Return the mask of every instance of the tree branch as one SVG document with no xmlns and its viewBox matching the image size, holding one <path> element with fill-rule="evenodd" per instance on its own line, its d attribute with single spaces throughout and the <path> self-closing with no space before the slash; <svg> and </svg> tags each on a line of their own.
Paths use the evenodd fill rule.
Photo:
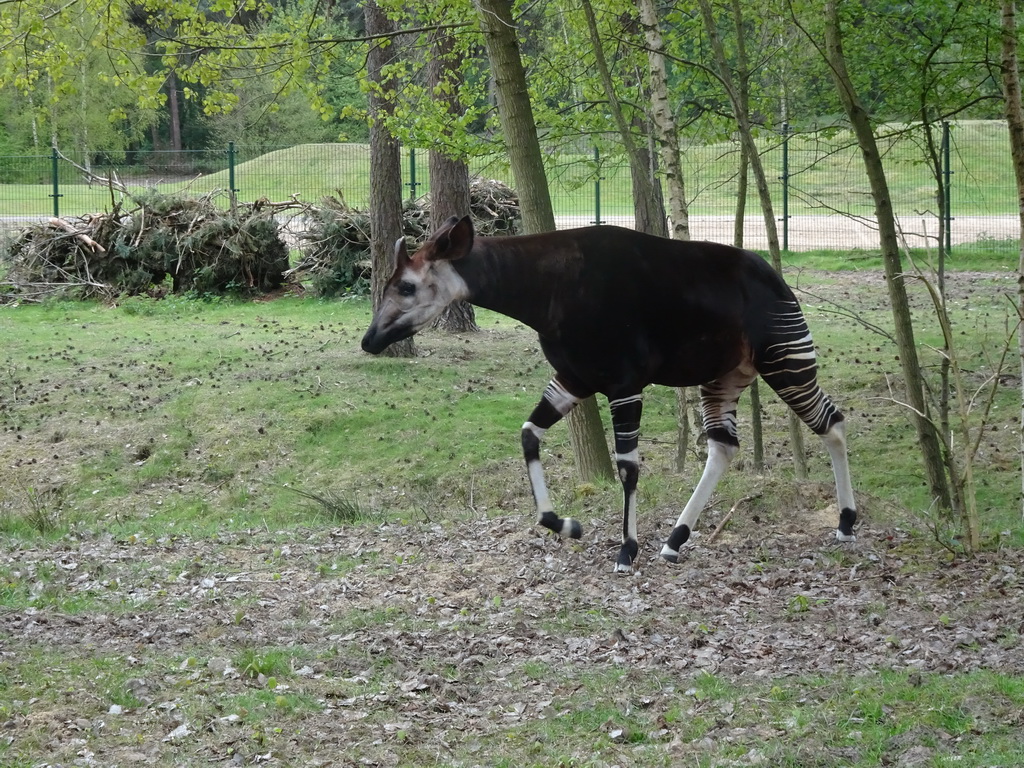
<svg viewBox="0 0 1024 768">
<path fill-rule="evenodd" d="M 229 45 L 216 41 L 212 42 L 205 38 L 184 38 L 175 36 L 161 35 L 156 31 L 162 41 L 178 43 L 189 48 L 189 50 L 175 53 L 160 52 L 146 54 L 160 58 L 170 55 L 193 56 L 196 49 L 208 50 L 227 50 L 244 51 L 280 49 L 294 46 L 295 41 L 287 41 L 254 45 Z M 349 38 L 317 38 L 304 41 L 309 45 L 320 46 L 373 42 L 378 40 L 391 39 L 405 35 L 412 35 L 435 31 L 462 28 L 472 26 L 471 22 L 458 22 L 423 26 Z M 14 0 L 0 0 L 9 2 Z"/>
</svg>

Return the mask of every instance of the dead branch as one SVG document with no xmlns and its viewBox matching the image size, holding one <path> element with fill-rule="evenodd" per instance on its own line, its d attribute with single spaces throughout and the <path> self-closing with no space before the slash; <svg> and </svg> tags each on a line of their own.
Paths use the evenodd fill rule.
<svg viewBox="0 0 1024 768">
<path fill-rule="evenodd" d="M 706 540 L 707 544 L 713 543 L 722 532 L 731 519 L 732 515 L 740 505 L 754 500 L 760 497 L 763 492 L 759 492 L 747 496 L 737 501 L 723 518 L 715 529 Z"/>
<path fill-rule="evenodd" d="M 90 170 L 72 160 L 66 156 L 55 147 L 54 150 L 60 158 L 74 167 L 91 183 L 101 184 L 126 195 L 128 194 L 128 188 L 113 174 L 109 177 L 104 177 L 94 173 Z"/>
<path fill-rule="evenodd" d="M 89 249 L 95 253 L 102 253 L 107 252 L 105 248 L 94 240 L 84 231 L 77 230 L 69 223 L 63 219 L 51 217 L 47 222 L 50 226 L 61 229 L 73 235 Z"/>
</svg>

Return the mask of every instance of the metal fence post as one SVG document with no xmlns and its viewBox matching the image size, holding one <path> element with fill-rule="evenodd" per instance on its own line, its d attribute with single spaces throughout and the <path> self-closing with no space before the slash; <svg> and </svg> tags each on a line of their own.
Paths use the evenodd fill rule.
<svg viewBox="0 0 1024 768">
<path fill-rule="evenodd" d="M 783 122 L 782 127 L 782 174 L 780 178 L 782 182 L 782 213 L 783 235 L 782 251 L 789 251 L 788 243 L 789 227 L 789 186 L 788 182 L 789 178 L 789 127 L 788 122 Z"/>
<path fill-rule="evenodd" d="M 236 192 L 240 191 L 236 189 L 235 182 L 235 145 L 233 141 L 229 141 L 228 146 L 228 161 L 229 183 L 229 195 L 230 205 L 233 210 L 237 204 Z"/>
<path fill-rule="evenodd" d="M 409 163 L 410 179 L 409 183 L 410 193 L 410 200 L 416 200 L 416 189 L 419 184 L 416 179 L 416 151 L 413 146 L 409 151 Z"/>
<path fill-rule="evenodd" d="M 945 232 L 945 249 L 947 256 L 951 253 L 951 224 L 952 220 L 951 209 L 951 176 L 953 172 L 951 168 L 950 149 L 950 125 L 948 121 L 943 121 L 942 126 L 941 147 L 942 161 L 942 171 L 944 191 L 944 205 L 941 214 L 944 220 Z"/>
<path fill-rule="evenodd" d="M 59 218 L 59 199 L 62 195 L 59 192 L 59 154 L 57 148 L 53 147 L 51 151 L 51 170 L 52 184 L 53 214 L 54 218 Z"/>
<path fill-rule="evenodd" d="M 596 146 L 594 149 L 594 159 L 596 170 L 596 174 L 594 186 L 595 218 L 593 224 L 598 225 L 602 224 L 601 217 L 601 186 L 600 157 L 599 150 Z"/>
</svg>

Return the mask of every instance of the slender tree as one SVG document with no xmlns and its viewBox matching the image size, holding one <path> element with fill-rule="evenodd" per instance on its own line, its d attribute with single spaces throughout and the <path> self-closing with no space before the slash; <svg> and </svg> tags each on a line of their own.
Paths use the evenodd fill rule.
<svg viewBox="0 0 1024 768">
<path fill-rule="evenodd" d="M 436 230 L 451 216 L 461 217 L 468 214 L 470 209 L 470 183 L 469 170 L 465 159 L 455 156 L 447 147 L 452 146 L 451 127 L 463 111 L 460 95 L 462 82 L 457 52 L 451 32 L 443 29 L 433 31 L 430 58 L 427 64 L 427 86 L 435 99 L 443 104 L 446 113 L 454 119 L 442 125 L 441 141 L 429 150 L 431 225 Z M 449 305 L 435 322 L 435 327 L 452 332 L 466 332 L 479 330 L 472 305 L 465 301 L 457 301 Z"/>
<path fill-rule="evenodd" d="M 527 233 L 541 233 L 556 230 L 555 220 L 516 31 L 509 0 L 474 0 L 480 18 L 497 99 L 499 117 L 522 208 L 524 227 Z M 611 460 L 595 397 L 589 397 L 574 408 L 566 419 L 576 459 L 577 470 L 583 481 L 614 477 Z"/>
<path fill-rule="evenodd" d="M 668 232 L 663 197 L 652 167 L 652 159 L 647 149 L 636 141 L 633 128 L 636 121 L 629 118 L 617 94 L 613 75 L 606 59 L 595 13 L 589 0 L 580 0 L 586 21 L 597 72 L 611 113 L 627 156 L 631 170 L 632 190 L 636 230 L 667 238 Z"/>
<path fill-rule="evenodd" d="M 922 377 L 904 278 L 898 236 L 887 179 L 869 115 L 856 90 L 846 64 L 839 5 L 835 0 L 827 0 L 824 9 L 825 37 L 825 55 L 835 86 L 860 148 L 872 194 L 888 291 L 893 315 L 895 335 L 907 391 L 907 399 L 917 433 L 930 492 L 942 508 L 950 509 L 951 501 L 939 440 L 928 417 Z"/>
<path fill-rule="evenodd" d="M 668 191 L 669 213 L 671 220 L 671 235 L 673 239 L 690 240 L 688 207 L 685 190 L 685 182 L 680 155 L 679 137 L 674 114 L 670 101 L 664 42 L 654 0 L 635 0 L 646 43 L 652 109 L 651 115 L 656 131 L 662 170 Z"/>
<path fill-rule="evenodd" d="M 742 111 L 749 115 L 751 70 L 747 55 L 746 32 L 742 11 L 741 0 L 732 0 L 731 6 L 736 42 L 736 88 Z M 749 142 L 741 142 L 737 180 L 737 192 L 734 222 L 734 246 L 744 248 L 744 224 L 747 194 L 749 185 L 750 147 Z M 756 378 L 748 389 L 751 409 L 751 440 L 754 470 L 760 472 L 764 467 L 763 427 L 761 413 L 760 382 Z M 793 446 L 803 452 L 802 434 L 796 421 L 790 413 L 790 429 L 799 435 L 799 442 Z M 797 473 L 806 472 L 805 462 L 796 459 Z"/>
<path fill-rule="evenodd" d="M 690 240 L 689 215 L 685 191 L 685 182 L 680 155 L 679 137 L 674 113 L 670 102 L 664 40 L 654 0 L 635 0 L 647 50 L 648 73 L 651 98 L 651 118 L 657 134 L 657 144 L 667 190 L 671 225 L 668 232 L 673 239 Z M 678 472 L 683 471 L 690 446 L 692 428 L 689 417 L 691 400 L 688 388 L 676 388 L 677 432 L 675 465 Z"/>
<path fill-rule="evenodd" d="M 371 43 L 367 56 L 367 76 L 370 87 L 369 103 L 370 119 L 370 239 L 372 270 L 372 297 L 374 310 L 379 306 L 385 285 L 394 268 L 393 259 L 395 244 L 403 235 L 401 168 L 400 146 L 387 127 L 387 118 L 393 111 L 391 96 L 397 86 L 389 73 L 389 66 L 398 60 L 396 27 L 383 10 L 374 0 L 368 0 L 363 7 L 367 36 L 381 36 Z M 411 356 L 414 352 L 412 338 L 390 345 L 384 353 L 393 356 Z"/>
<path fill-rule="evenodd" d="M 1014 173 L 1018 196 L 1020 224 L 1020 250 L 1018 268 L 1018 306 L 1019 322 L 1024 319 L 1024 109 L 1018 57 L 1019 38 L 1014 0 L 1003 0 L 1001 11 L 1001 30 L 1002 34 L 1001 59 L 1002 82 Z M 1020 358 L 1021 384 L 1022 389 L 1020 418 L 1021 436 L 1019 447 L 1021 463 L 1021 499 L 1024 504 L 1024 336 L 1018 323 L 1018 349 Z"/>
<path fill-rule="evenodd" d="M 717 75 L 732 107 L 741 143 L 746 149 L 746 155 L 754 177 L 764 221 L 772 264 L 777 272 L 782 273 L 781 252 L 773 204 L 766 174 L 755 141 L 749 110 L 749 100 L 746 92 L 738 87 L 727 58 L 717 26 L 710 0 L 698 0 L 705 30 L 711 46 Z M 806 479 L 808 474 L 801 422 L 791 409 L 787 409 L 795 472 L 798 479 Z M 732 6 L 735 27 L 740 41 L 743 37 L 743 24 L 738 3 Z M 740 65 L 741 74 L 748 71 L 744 53 Z M 738 47 L 741 53 L 746 49 L 741 41 Z"/>
</svg>

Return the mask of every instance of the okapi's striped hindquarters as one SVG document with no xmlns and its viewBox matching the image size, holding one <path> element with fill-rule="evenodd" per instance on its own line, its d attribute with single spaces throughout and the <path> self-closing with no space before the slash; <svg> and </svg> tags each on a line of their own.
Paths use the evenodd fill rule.
<svg viewBox="0 0 1024 768">
<path fill-rule="evenodd" d="M 542 436 L 580 401 L 598 392 L 608 397 L 614 432 L 615 459 L 623 490 L 622 544 L 616 565 L 618 571 L 630 572 L 638 555 L 636 493 L 639 471 L 638 443 L 642 410 L 642 391 L 647 385 L 700 386 L 703 420 L 708 439 L 708 459 L 702 475 L 660 554 L 675 563 L 701 512 L 738 449 L 736 414 L 739 395 L 759 374 L 825 444 L 832 460 L 840 512 L 836 537 L 843 542 L 853 540 L 856 511 L 848 464 L 843 416 L 817 384 L 814 344 L 796 299 L 781 278 L 758 255 L 718 244 L 671 241 L 616 227 L 593 227 L 521 237 L 476 238 L 469 219 L 450 219 L 410 258 L 401 240 L 396 246 L 396 267 L 361 345 L 373 354 L 427 326 L 451 301 L 462 299 L 518 319 L 538 332 L 543 351 L 556 373 L 521 431 L 522 446 L 540 524 L 565 537 L 580 538 L 583 529 L 577 521 L 556 515 L 539 461 Z"/>
<path fill-rule="evenodd" d="M 766 344 L 754 354 L 754 369 L 811 430 L 822 438 L 831 457 L 838 495 L 840 514 L 836 537 L 842 541 L 856 540 L 853 530 L 856 514 L 846 448 L 844 417 L 817 383 L 816 355 L 811 335 L 796 300 L 780 302 L 779 311 L 767 314 Z M 700 386 L 703 423 L 708 439 L 708 458 L 703 475 L 662 550 L 662 557 L 673 562 L 677 562 L 680 547 L 687 541 L 698 517 L 739 446 L 736 428 L 736 412 L 740 394 L 754 379 L 754 373 L 737 369 L 727 376 Z"/>
</svg>

